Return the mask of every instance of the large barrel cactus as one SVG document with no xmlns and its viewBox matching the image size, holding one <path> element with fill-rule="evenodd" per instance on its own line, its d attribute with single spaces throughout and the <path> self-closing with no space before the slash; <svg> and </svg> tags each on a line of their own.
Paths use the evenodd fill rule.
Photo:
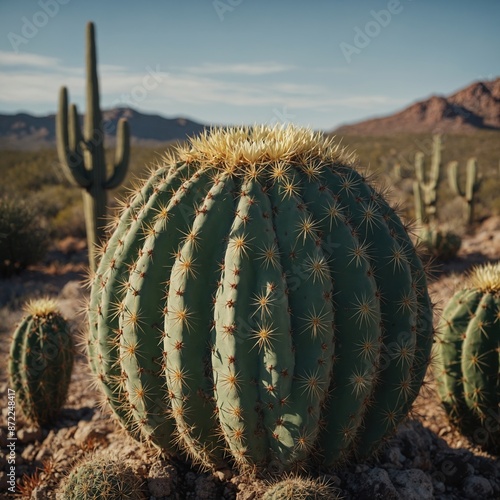
<svg viewBox="0 0 500 500">
<path fill-rule="evenodd" d="M 12 389 L 16 391 L 16 400 L 27 420 L 31 423 L 38 425 L 44 425 L 52 422 L 60 410 L 66 398 L 71 376 L 74 355 L 72 341 L 67 323 L 58 310 L 55 301 L 48 299 L 40 299 L 28 303 L 26 307 L 27 313 L 15 331 L 11 346 L 9 362 L 9 376 Z"/>
<path fill-rule="evenodd" d="M 500 373 L 499 357 L 500 349 L 500 263 L 483 265 L 474 269 L 463 289 L 457 291 L 445 307 L 439 327 L 440 333 L 436 347 L 435 371 L 440 398 L 451 422 L 463 433 L 487 450 L 500 452 L 500 393 L 499 389 Z"/>
<path fill-rule="evenodd" d="M 316 458 L 326 465 L 373 452 L 407 414 L 419 390 L 428 364 L 433 335 L 432 314 L 423 267 L 398 216 L 333 141 L 311 131 L 292 127 L 261 127 L 210 131 L 178 149 L 127 203 L 100 261 L 91 292 L 89 350 L 90 363 L 115 414 L 130 433 L 172 454 L 183 452 L 204 465 L 215 465 L 227 455 L 239 466 L 250 465 L 279 471 Z"/>
</svg>

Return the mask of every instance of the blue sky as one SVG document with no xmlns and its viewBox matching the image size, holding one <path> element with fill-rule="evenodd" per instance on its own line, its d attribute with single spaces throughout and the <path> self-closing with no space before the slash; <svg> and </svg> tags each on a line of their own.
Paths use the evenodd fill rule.
<svg viewBox="0 0 500 500">
<path fill-rule="evenodd" d="M 24 111 L 40 114 L 55 112 L 59 86 L 68 85 L 71 99 L 84 109 L 84 25 L 89 19 L 96 23 L 102 107 L 127 106 L 169 117 L 182 116 L 209 124 L 246 124 L 290 121 L 315 128 L 329 130 L 341 124 L 390 113 L 431 94 L 447 94 L 479 79 L 491 79 L 500 75 L 500 2 L 496 0 L 469 1 L 458 0 L 319 0 L 310 2 L 295 0 L 144 0 L 138 1 L 88 0 L 0 0 L 0 113 Z"/>
</svg>

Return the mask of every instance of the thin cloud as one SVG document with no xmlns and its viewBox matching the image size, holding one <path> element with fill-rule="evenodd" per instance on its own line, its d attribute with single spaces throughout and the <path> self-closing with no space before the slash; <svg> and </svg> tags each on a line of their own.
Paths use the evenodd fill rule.
<svg viewBox="0 0 500 500">
<path fill-rule="evenodd" d="M 296 67 L 292 65 L 280 64 L 272 62 L 263 62 L 261 63 L 250 63 L 246 64 L 242 63 L 235 64 L 213 63 L 205 63 L 199 66 L 191 66 L 183 69 L 189 73 L 194 74 L 212 75 L 215 74 L 225 74 L 258 76 L 262 75 L 280 73 L 296 69 Z"/>
<path fill-rule="evenodd" d="M 145 66 L 144 71 L 132 71 L 122 66 L 107 64 L 99 65 L 100 87 L 104 102 L 114 106 L 127 106 L 142 108 L 154 102 L 160 108 L 172 101 L 181 104 L 219 105 L 244 107 L 253 106 L 284 107 L 291 109 L 307 109 L 326 112 L 342 107 L 376 111 L 389 104 L 401 104 L 400 100 L 378 95 L 342 96 L 335 88 L 316 83 L 291 83 L 289 79 L 279 78 L 283 81 L 264 82 L 258 79 L 241 78 L 236 85 L 234 79 L 223 78 L 229 75 L 242 76 L 253 75 L 257 76 L 293 70 L 293 66 L 267 62 L 256 64 L 206 64 L 199 67 L 178 68 L 174 71 L 164 71 L 156 65 Z M 59 59 L 24 53 L 20 54 L 0 51 L 0 65 L 11 66 L 10 70 L 0 73 L 0 102 L 19 103 L 20 108 L 31 103 L 50 103 L 50 108 L 55 107 L 58 89 L 63 85 L 68 87 L 72 101 L 80 101 L 84 98 L 85 76 L 83 67 L 63 66 Z M 152 67 L 156 72 L 156 85 L 143 91 L 143 83 Z"/>
<path fill-rule="evenodd" d="M 15 53 L 11 51 L 0 51 L 0 66 L 22 66 L 27 67 L 50 68 L 56 68 L 60 63 L 59 59 L 52 57 L 44 56 L 32 53 Z"/>
</svg>

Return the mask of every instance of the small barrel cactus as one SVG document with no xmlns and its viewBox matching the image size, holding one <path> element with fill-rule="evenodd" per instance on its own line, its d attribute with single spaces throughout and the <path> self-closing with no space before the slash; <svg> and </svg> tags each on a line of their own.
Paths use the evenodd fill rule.
<svg viewBox="0 0 500 500">
<path fill-rule="evenodd" d="M 67 322 L 61 315 L 54 300 L 48 299 L 40 299 L 28 303 L 26 307 L 27 314 L 18 326 L 14 334 L 11 346 L 9 362 L 9 374 L 11 387 L 16 391 L 16 399 L 24 415 L 29 422 L 40 426 L 50 423 L 56 416 L 60 410 L 66 398 L 73 365 L 73 346 Z"/>
<path fill-rule="evenodd" d="M 436 347 L 435 372 L 440 398 L 450 420 L 462 433 L 487 450 L 500 452 L 500 426 L 499 421 L 500 399 L 499 383 L 500 377 L 499 357 L 500 347 L 500 263 L 478 266 L 471 272 L 466 286 L 454 295 L 445 307 L 439 327 L 440 333 Z"/>
<path fill-rule="evenodd" d="M 457 255 L 462 243 L 460 236 L 450 231 L 440 229 L 435 227 L 425 226 L 419 233 L 419 241 L 425 253 L 430 256 L 440 261 L 447 261 L 453 259 Z"/>
<path fill-rule="evenodd" d="M 433 336 L 432 313 L 424 270 L 403 224 L 393 210 L 332 140 L 311 131 L 292 127 L 263 127 L 213 130 L 182 147 L 158 169 L 126 205 L 102 257 L 90 292 L 88 348 L 90 363 L 116 416 L 131 434 L 174 455 L 183 452 L 207 467 L 218 463 L 229 455 L 237 465 L 282 470 L 318 458 L 327 466 L 373 452 L 407 414 L 419 390 L 429 361 Z"/>
<path fill-rule="evenodd" d="M 325 481 L 306 478 L 306 479 L 290 476 L 270 486 L 263 496 L 261 500 L 331 500 L 340 499 L 341 497 L 335 489 Z"/>
<path fill-rule="evenodd" d="M 142 500 L 146 498 L 143 491 L 141 479 L 134 473 L 132 469 L 120 461 L 104 457 L 91 457 L 75 467 L 61 485 L 61 497 L 65 500 L 93 500 L 97 499 L 114 500 L 120 500 L 124 499 L 133 500 Z"/>
</svg>

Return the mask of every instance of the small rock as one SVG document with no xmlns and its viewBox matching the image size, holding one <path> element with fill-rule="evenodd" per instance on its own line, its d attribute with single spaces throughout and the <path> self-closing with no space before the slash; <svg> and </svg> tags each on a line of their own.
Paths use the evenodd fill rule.
<svg viewBox="0 0 500 500">
<path fill-rule="evenodd" d="M 370 469 L 369 466 L 368 466 L 364 464 L 359 464 L 361 465 L 356 465 L 355 471 L 357 474 L 365 472 L 369 470 Z"/>
<path fill-rule="evenodd" d="M 196 498 L 200 500 L 218 500 L 217 489 L 215 484 L 213 476 L 206 476 L 202 475 L 197 478 L 195 482 L 195 488 Z"/>
<path fill-rule="evenodd" d="M 435 480 L 434 479 L 432 483 L 433 485 L 433 489 L 435 494 L 443 493 L 446 491 L 446 487 L 444 483 L 440 481 Z"/>
<path fill-rule="evenodd" d="M 23 450 L 22 455 L 23 459 L 30 461 L 32 460 L 36 453 L 36 449 L 34 445 L 35 444 L 30 444 Z"/>
<path fill-rule="evenodd" d="M 360 474 L 350 474 L 347 479 L 348 485 L 348 489 L 355 494 L 353 497 L 361 500 L 399 500 L 400 496 L 392 483 L 386 470 L 379 468 L 375 468 Z"/>
<path fill-rule="evenodd" d="M 407 500 L 432 500 L 433 496 L 433 485 L 431 477 L 421 470 L 419 469 L 408 469 L 410 470 L 397 471 L 393 471 L 390 475 L 393 483 L 401 497 Z"/>
<path fill-rule="evenodd" d="M 464 481 L 463 488 L 463 492 L 467 498 L 471 499 L 475 499 L 479 498 L 482 499 L 487 497 L 493 494 L 493 489 L 489 480 L 480 476 L 468 476 Z"/>
<path fill-rule="evenodd" d="M 30 500 L 45 500 L 49 498 L 49 494 L 51 491 L 51 489 L 48 484 L 39 484 L 32 492 L 30 498 Z"/>
<path fill-rule="evenodd" d="M 48 434 L 43 441 L 43 445 L 48 447 L 49 445 L 50 447 L 56 435 L 56 432 L 53 430 L 51 430 Z"/>
<path fill-rule="evenodd" d="M 175 490 L 178 478 L 177 472 L 176 468 L 167 462 L 163 461 L 154 463 L 149 472 L 147 482 L 148 480 L 148 487 L 151 495 L 155 497 L 163 497 L 171 495 Z"/>
<path fill-rule="evenodd" d="M 39 428 L 21 428 L 17 433 L 17 437 L 21 443 L 26 444 L 32 443 L 36 441 L 40 441 L 42 438 L 42 430 Z"/>
<path fill-rule="evenodd" d="M 35 460 L 39 462 L 43 461 L 43 459 L 49 456 L 50 456 L 51 452 L 50 453 L 50 448 L 44 445 L 44 446 L 41 447 L 37 453 Z"/>
<path fill-rule="evenodd" d="M 402 467 L 402 464 L 405 460 L 405 458 L 398 446 L 390 446 L 385 449 L 382 454 L 379 461 L 384 464 L 385 469 L 389 465 L 391 465 L 398 468 Z"/>
<path fill-rule="evenodd" d="M 107 433 L 105 430 L 94 427 L 87 422 L 84 422 L 83 425 L 79 426 L 74 435 L 75 441 L 80 445 L 90 441 L 107 441 Z"/>
<path fill-rule="evenodd" d="M 214 476 L 221 482 L 228 481 L 232 478 L 232 471 L 229 469 L 224 469 L 214 472 Z"/>
<path fill-rule="evenodd" d="M 464 477 L 468 475 L 468 470 L 467 466 L 468 464 L 464 456 L 452 451 L 446 451 L 436 455 L 434 466 L 435 470 L 432 475 L 434 479 L 440 481 L 449 486 L 459 486 L 462 484 Z"/>
<path fill-rule="evenodd" d="M 400 443 L 400 451 L 409 461 L 414 469 L 415 467 L 421 463 L 430 463 L 430 450 L 432 446 L 432 435 L 430 431 L 423 427 L 421 423 L 414 421 L 410 421 L 406 424 L 403 424 L 398 430 L 396 436 L 396 441 Z M 416 460 L 420 463 L 413 465 L 415 460 Z"/>
</svg>

